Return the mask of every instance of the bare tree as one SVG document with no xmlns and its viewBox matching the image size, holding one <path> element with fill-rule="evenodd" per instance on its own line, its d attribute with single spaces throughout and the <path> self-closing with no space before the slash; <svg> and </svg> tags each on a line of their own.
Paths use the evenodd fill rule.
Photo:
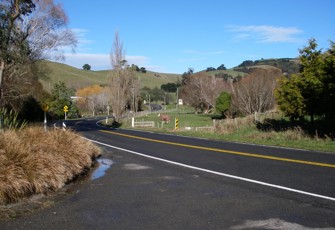
<svg viewBox="0 0 335 230">
<path fill-rule="evenodd" d="M 68 21 L 65 13 L 60 5 L 56 5 L 52 0 L 27 0 L 23 1 L 13 0 L 5 0 L 0 3 L 0 16 L 1 20 L 0 25 L 0 85 L 0 105 L 11 103 L 12 100 L 21 99 L 25 94 L 29 94 L 29 90 L 21 90 L 26 85 L 33 85 L 37 80 L 37 76 L 40 75 L 40 70 L 36 64 L 38 60 L 49 59 L 59 59 L 62 55 L 61 49 L 65 46 L 75 47 L 76 41 L 74 33 L 66 27 Z"/>
<path fill-rule="evenodd" d="M 123 48 L 123 44 L 119 38 L 118 32 L 116 31 L 112 49 L 111 50 L 110 57 L 112 68 L 110 75 L 109 85 L 110 101 L 115 119 L 118 122 L 120 122 L 128 106 L 129 105 L 133 104 L 132 101 L 136 100 L 139 90 L 137 90 L 138 86 L 138 81 L 136 81 L 135 74 L 127 65 L 125 58 L 125 52 Z"/>
<path fill-rule="evenodd" d="M 232 93 L 233 97 L 232 101 L 233 105 L 236 109 L 244 114 L 251 114 L 257 112 L 263 112 L 269 110 L 273 108 L 275 104 L 274 89 L 276 85 L 276 81 L 277 77 L 281 76 L 281 71 L 275 68 L 263 69 L 258 68 L 253 70 L 249 75 L 242 78 L 239 82 L 232 84 Z"/>
<path fill-rule="evenodd" d="M 215 107 L 215 102 L 217 98 L 220 94 L 225 88 L 225 82 L 221 79 L 217 78 L 213 76 L 208 76 L 204 73 L 197 74 L 191 75 L 185 79 L 185 84 L 182 89 L 181 95 L 184 101 L 189 104 L 197 110 L 201 110 L 206 113 Z"/>
</svg>

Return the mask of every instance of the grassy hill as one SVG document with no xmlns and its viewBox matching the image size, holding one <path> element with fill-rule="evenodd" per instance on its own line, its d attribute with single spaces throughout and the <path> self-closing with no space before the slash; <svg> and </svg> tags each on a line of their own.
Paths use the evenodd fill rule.
<svg viewBox="0 0 335 230">
<path fill-rule="evenodd" d="M 295 58 L 281 58 L 277 59 L 264 59 L 253 61 L 247 60 L 249 61 L 245 61 L 237 67 L 233 68 L 234 70 L 248 73 L 250 68 L 273 68 L 273 67 L 277 68 L 281 70 L 283 74 L 287 74 L 289 75 L 294 73 L 298 73 L 300 68 L 299 64 L 299 60 Z"/>
<path fill-rule="evenodd" d="M 232 69 L 229 69 L 225 70 L 220 70 L 208 71 L 204 70 L 199 72 L 203 72 L 207 74 L 205 75 L 212 76 L 216 76 L 224 74 L 226 74 L 234 78 L 238 76 L 242 76 L 246 75 L 246 73 L 236 70 Z"/>
<path fill-rule="evenodd" d="M 108 83 L 109 70 L 99 71 L 88 71 L 76 68 L 65 64 L 55 62 L 47 61 L 42 62 L 48 70 L 47 79 L 41 81 L 44 87 L 47 91 L 51 90 L 54 84 L 60 81 L 65 82 L 66 86 L 71 88 L 78 89 L 94 84 L 105 85 Z M 178 82 L 176 80 L 180 79 L 180 75 L 176 74 L 157 73 L 155 72 L 148 71 L 144 73 L 137 72 L 136 75 L 141 81 L 141 87 L 148 86 L 146 87 L 152 88 L 156 87 L 160 88 L 162 84 Z"/>
<path fill-rule="evenodd" d="M 108 82 L 109 70 L 99 71 L 88 71 L 80 69 L 64 64 L 48 61 L 44 61 L 45 66 L 49 71 L 47 75 L 49 79 L 41 81 L 46 91 L 50 91 L 54 84 L 63 81 L 67 86 L 75 89 L 79 89 L 93 84 L 106 85 Z M 286 58 L 282 58 L 278 59 L 265 59 L 253 61 L 245 61 L 240 65 L 232 69 L 222 70 L 218 70 L 206 72 L 206 75 L 216 76 L 217 75 L 229 75 L 233 77 L 239 76 L 243 76 L 250 71 L 251 68 L 276 68 L 281 69 L 283 73 L 291 74 L 299 72 L 299 66 L 298 59 Z M 170 83 L 174 83 L 181 79 L 181 74 L 172 74 L 147 71 L 146 73 L 137 72 L 136 75 L 141 81 L 141 88 L 146 86 L 150 88 L 158 87 L 159 89 L 162 84 Z M 205 72 L 205 70 L 199 72 Z"/>
</svg>

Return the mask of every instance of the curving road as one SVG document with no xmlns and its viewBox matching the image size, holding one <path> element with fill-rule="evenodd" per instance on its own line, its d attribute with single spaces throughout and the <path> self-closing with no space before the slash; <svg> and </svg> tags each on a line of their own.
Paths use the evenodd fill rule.
<svg viewBox="0 0 335 230">
<path fill-rule="evenodd" d="M 114 130 L 96 126 L 96 119 L 90 120 L 66 121 L 67 125 L 104 148 L 103 157 L 113 161 L 112 167 L 100 178 L 89 181 L 78 187 L 77 191 L 51 207 L 14 221 L 0 222 L 0 229 L 158 229 L 305 229 L 322 228 L 335 229 L 335 154 L 286 149 L 182 137 L 120 129 Z"/>
</svg>

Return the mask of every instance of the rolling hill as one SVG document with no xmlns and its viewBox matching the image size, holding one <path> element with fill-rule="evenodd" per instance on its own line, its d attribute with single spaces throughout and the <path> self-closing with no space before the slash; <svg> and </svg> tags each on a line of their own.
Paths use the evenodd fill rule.
<svg viewBox="0 0 335 230">
<path fill-rule="evenodd" d="M 280 69 L 284 75 L 285 74 L 289 75 L 291 74 L 298 73 L 300 68 L 299 63 L 299 59 L 293 58 L 280 58 L 276 59 L 263 59 L 254 61 L 250 61 L 250 60 L 245 61 L 238 66 L 232 69 L 243 72 L 248 73 L 250 68 L 272 68 L 274 67 Z"/>
<path fill-rule="evenodd" d="M 93 84 L 106 85 L 108 81 L 109 70 L 97 71 L 89 71 L 80 69 L 64 64 L 56 62 L 47 61 L 43 61 L 42 65 L 43 64 L 47 70 L 47 79 L 40 80 L 47 91 L 50 91 L 55 83 L 61 81 L 65 83 L 67 87 L 77 89 L 79 89 Z M 145 73 L 136 72 L 136 76 L 141 80 L 141 87 L 146 86 L 150 88 L 158 87 L 159 89 L 162 84 L 173 83 L 177 82 L 181 75 L 177 74 L 158 73 L 149 71 Z"/>
<path fill-rule="evenodd" d="M 64 82 L 69 88 L 79 89 L 93 84 L 106 85 L 108 84 L 108 78 L 110 70 L 96 71 L 89 71 L 73 67 L 65 64 L 48 61 L 43 61 L 43 63 L 48 70 L 47 79 L 41 81 L 44 87 L 47 91 L 51 90 L 54 84 L 60 81 Z M 288 74 L 297 73 L 299 70 L 299 63 L 298 59 L 286 58 L 281 58 L 279 59 L 265 59 L 253 61 L 246 60 L 238 66 L 231 69 L 210 71 L 208 72 L 205 70 L 198 72 L 206 72 L 206 74 L 213 76 L 228 75 L 232 77 L 243 76 L 248 73 L 249 73 L 251 68 L 280 68 L 283 74 Z M 145 86 L 151 88 L 158 87 L 159 89 L 162 84 L 171 83 L 175 83 L 179 80 L 181 80 L 181 74 L 156 73 L 158 72 L 147 71 L 146 73 L 136 72 L 136 76 L 140 79 L 141 84 L 141 88 Z"/>
</svg>

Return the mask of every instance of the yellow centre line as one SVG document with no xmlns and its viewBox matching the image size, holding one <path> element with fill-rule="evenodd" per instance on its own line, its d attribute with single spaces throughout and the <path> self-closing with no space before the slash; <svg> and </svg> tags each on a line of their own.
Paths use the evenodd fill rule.
<svg viewBox="0 0 335 230">
<path fill-rule="evenodd" d="M 99 130 L 102 132 L 108 133 L 125 137 L 147 141 L 159 143 L 171 145 L 183 147 L 196 149 L 210 151 L 219 152 L 238 155 L 266 159 L 280 161 L 295 163 L 310 165 L 317 166 L 335 168 L 335 164 L 330 164 L 317 162 L 300 160 L 294 159 L 277 157 L 258 154 L 234 151 L 221 149 L 205 147 L 179 143 L 166 141 L 147 138 L 136 136 L 125 134 L 109 131 L 103 130 Z"/>
</svg>

